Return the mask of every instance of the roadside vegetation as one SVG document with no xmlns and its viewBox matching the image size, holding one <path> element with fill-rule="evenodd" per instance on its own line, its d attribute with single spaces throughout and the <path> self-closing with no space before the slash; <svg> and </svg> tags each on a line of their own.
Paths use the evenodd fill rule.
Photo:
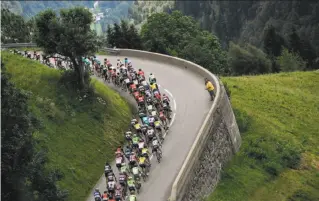
<svg viewBox="0 0 319 201">
<path fill-rule="evenodd" d="M 280 201 L 284 200 L 291 201 L 314 201 L 319 199 L 319 149 L 318 145 L 319 141 L 318 135 L 319 127 L 319 72 L 315 71 L 305 72 L 281 73 L 272 75 L 229 77 L 222 78 L 223 82 L 227 83 L 228 88 L 231 92 L 231 101 L 241 133 L 243 140 L 240 152 L 235 156 L 222 174 L 222 179 L 213 193 L 207 200 L 212 201 L 236 201 L 240 200 L 253 201 Z"/>
<path fill-rule="evenodd" d="M 90 89 L 86 94 L 75 91 L 70 81 L 73 73 L 63 74 L 57 70 L 48 68 L 43 65 L 31 60 L 2 51 L 2 59 L 6 66 L 8 73 L 12 76 L 11 80 L 17 88 L 26 91 L 30 94 L 28 102 L 30 110 L 40 121 L 43 127 L 33 134 L 34 139 L 39 140 L 38 147 L 39 150 L 46 149 L 48 156 L 48 162 L 46 166 L 48 170 L 55 169 L 59 169 L 65 177 L 58 183 L 61 188 L 68 190 L 69 196 L 67 200 L 84 200 L 101 175 L 101 166 L 103 169 L 103 162 L 112 160 L 115 147 L 120 145 L 123 139 L 123 133 L 126 128 L 131 115 L 130 109 L 127 103 L 116 93 L 102 83 L 96 80 L 91 80 Z"/>
</svg>

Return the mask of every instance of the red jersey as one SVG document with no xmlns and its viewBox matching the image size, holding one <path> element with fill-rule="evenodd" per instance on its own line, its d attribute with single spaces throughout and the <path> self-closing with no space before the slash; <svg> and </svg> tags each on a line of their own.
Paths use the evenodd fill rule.
<svg viewBox="0 0 319 201">
<path fill-rule="evenodd" d="M 139 71 L 138 74 L 144 77 L 144 72 L 143 71 Z"/>
<path fill-rule="evenodd" d="M 139 102 L 144 102 L 144 96 L 139 96 L 138 99 Z"/>
<path fill-rule="evenodd" d="M 139 92 L 137 91 L 133 93 L 133 94 L 136 100 L 137 99 L 139 98 Z"/>
<path fill-rule="evenodd" d="M 136 89 L 136 85 L 134 83 L 130 85 L 131 90 L 132 89 Z"/>
</svg>

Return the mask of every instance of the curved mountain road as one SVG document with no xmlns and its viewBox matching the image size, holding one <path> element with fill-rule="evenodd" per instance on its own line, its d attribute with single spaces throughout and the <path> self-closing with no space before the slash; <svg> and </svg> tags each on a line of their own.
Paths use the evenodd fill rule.
<svg viewBox="0 0 319 201">
<path fill-rule="evenodd" d="M 205 89 L 203 78 L 183 69 L 166 64 L 154 62 L 154 61 L 131 57 L 129 59 L 132 63 L 134 68 L 143 68 L 147 78 L 150 72 L 154 73 L 159 84 L 161 93 L 165 93 L 170 96 L 172 108 L 175 114 L 172 124 L 163 144 L 163 157 L 160 165 L 153 157 L 150 175 L 147 181 L 142 184 L 141 192 L 138 196 L 138 201 L 163 201 L 168 199 L 171 189 L 172 184 L 186 157 L 209 109 L 212 103 L 209 99 L 209 95 Z M 103 175 L 96 185 L 102 193 L 106 188 L 106 182 Z M 98 55 L 98 59 L 102 61 L 106 58 L 110 59 L 111 63 L 116 66 L 117 56 L 104 56 Z M 93 189 L 86 201 L 93 201 Z M 101 174 L 102 174 L 104 164 L 101 164 Z M 121 56 L 120 60 L 124 60 L 124 56 Z M 116 171 L 116 176 L 119 174 Z"/>
</svg>

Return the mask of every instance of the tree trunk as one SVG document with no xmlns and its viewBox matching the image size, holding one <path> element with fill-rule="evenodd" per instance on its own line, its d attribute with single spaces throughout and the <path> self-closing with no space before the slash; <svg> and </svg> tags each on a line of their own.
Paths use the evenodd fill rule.
<svg viewBox="0 0 319 201">
<path fill-rule="evenodd" d="M 84 73 L 83 65 L 81 61 L 81 58 L 71 58 L 72 64 L 73 62 L 74 69 L 78 77 L 79 82 L 80 84 L 80 88 L 83 89 L 85 88 Z M 77 59 L 78 61 L 78 62 L 76 61 Z"/>
</svg>

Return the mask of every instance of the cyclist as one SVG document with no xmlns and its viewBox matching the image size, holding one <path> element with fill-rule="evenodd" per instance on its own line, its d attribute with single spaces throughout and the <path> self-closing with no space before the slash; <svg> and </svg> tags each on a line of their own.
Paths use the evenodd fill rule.
<svg viewBox="0 0 319 201">
<path fill-rule="evenodd" d="M 116 182 L 114 181 L 108 181 L 107 186 L 108 193 L 112 195 L 115 193 L 115 188 Z"/>
<path fill-rule="evenodd" d="M 116 164 L 116 166 L 118 169 L 119 171 L 123 162 L 124 163 L 125 160 L 122 154 L 121 156 L 118 155 L 115 160 Z"/>
<path fill-rule="evenodd" d="M 141 132 L 141 126 L 137 121 L 134 126 L 135 130 L 139 133 Z M 134 135 L 133 136 L 134 138 Z M 133 143 L 134 143 L 134 142 L 133 141 Z"/>
<path fill-rule="evenodd" d="M 135 180 L 130 176 L 129 175 L 128 180 L 127 182 L 129 191 L 132 191 L 130 192 L 135 191 Z"/>
<path fill-rule="evenodd" d="M 162 152 L 160 148 L 161 144 L 158 140 L 156 136 L 154 136 L 152 140 L 152 153 L 159 151 L 159 153 L 163 153 Z"/>
<path fill-rule="evenodd" d="M 155 116 L 154 117 L 158 115 L 156 109 L 154 107 L 151 111 L 151 116 Z"/>
<path fill-rule="evenodd" d="M 137 198 L 134 191 L 132 192 L 130 192 L 129 199 L 128 201 L 137 201 Z"/>
<path fill-rule="evenodd" d="M 127 176 L 128 175 L 128 171 L 126 163 L 122 163 L 120 172 L 126 175 Z"/>
<path fill-rule="evenodd" d="M 152 83 L 156 83 L 156 79 L 154 74 L 150 73 L 149 78 L 149 82 Z"/>
<path fill-rule="evenodd" d="M 93 194 L 95 201 L 101 201 L 102 199 L 101 193 L 100 193 L 98 188 L 96 188 Z"/>
<path fill-rule="evenodd" d="M 129 131 L 128 131 L 124 133 L 125 137 L 129 144 L 131 144 L 132 140 L 132 133 L 130 129 Z"/>
<path fill-rule="evenodd" d="M 148 121 L 149 121 L 149 125 L 153 127 L 154 128 L 155 117 L 151 115 L 150 114 Z"/>
<path fill-rule="evenodd" d="M 130 158 L 129 160 L 130 170 L 137 162 L 137 158 L 135 152 L 131 152 Z"/>
<path fill-rule="evenodd" d="M 144 77 L 145 75 L 144 76 L 144 71 L 141 70 L 143 69 L 139 69 L 138 74 L 139 75 Z"/>
<path fill-rule="evenodd" d="M 144 97 L 140 92 L 138 99 L 138 103 L 139 107 L 144 107 L 145 105 Z"/>
<path fill-rule="evenodd" d="M 104 168 L 104 170 L 105 176 L 106 178 L 109 173 L 113 173 L 114 176 L 114 174 L 112 168 L 108 162 L 106 162 Z"/>
<path fill-rule="evenodd" d="M 125 187 L 127 182 L 127 175 L 124 173 L 120 172 L 119 175 L 119 184 L 123 187 Z"/>
<path fill-rule="evenodd" d="M 166 97 L 166 94 L 163 94 L 162 101 L 163 102 L 167 103 L 169 105 L 170 100 L 167 95 Z"/>
<path fill-rule="evenodd" d="M 153 92 L 155 92 L 153 91 L 157 89 L 157 87 L 156 83 L 152 83 L 151 82 L 150 87 Z"/>
<path fill-rule="evenodd" d="M 122 64 L 123 63 L 119 60 L 121 59 L 117 59 L 117 67 L 120 67 Z"/>
<path fill-rule="evenodd" d="M 133 95 L 136 101 L 138 101 L 139 95 L 140 94 L 138 90 L 135 89 L 133 92 Z"/>
<path fill-rule="evenodd" d="M 143 138 L 140 138 L 138 145 L 139 150 L 139 154 L 144 147 L 145 149 L 145 143 Z"/>
<path fill-rule="evenodd" d="M 115 153 L 116 156 L 119 157 L 123 156 L 123 150 L 121 146 L 118 146 L 118 147 Z"/>
<path fill-rule="evenodd" d="M 125 149 L 125 156 L 127 159 L 128 161 L 129 159 L 129 157 L 132 151 L 131 147 L 128 145 L 127 145 Z"/>
<path fill-rule="evenodd" d="M 140 178 L 141 172 L 142 172 L 140 167 L 139 167 L 136 163 L 132 169 L 132 173 L 134 178 L 134 180 L 138 180 Z"/>
<path fill-rule="evenodd" d="M 162 108 L 159 112 L 159 117 L 164 126 L 167 127 L 167 119 L 164 113 L 163 109 Z"/>
<path fill-rule="evenodd" d="M 108 181 L 112 181 L 116 180 L 115 174 L 112 172 L 110 173 L 108 173 L 107 178 Z"/>
<path fill-rule="evenodd" d="M 155 135 L 155 132 L 153 128 L 149 126 L 147 131 L 147 135 L 148 141 L 149 142 L 152 140 Z"/>
<path fill-rule="evenodd" d="M 140 138 L 137 134 L 133 134 L 132 143 L 133 144 L 133 148 L 138 148 L 138 145 Z"/>
<path fill-rule="evenodd" d="M 109 199 L 107 192 L 108 191 L 104 191 L 103 195 L 102 196 L 102 200 L 104 201 L 108 201 Z"/>
<path fill-rule="evenodd" d="M 116 201 L 120 201 L 124 199 L 123 195 L 122 194 L 122 189 L 121 185 L 117 185 L 116 188 L 115 192 L 114 197 Z"/>
<path fill-rule="evenodd" d="M 143 169 L 146 174 L 147 175 L 148 175 L 148 171 L 146 171 L 146 167 L 150 167 L 148 166 L 150 165 L 146 159 L 146 157 L 141 156 L 139 159 L 139 166 Z"/>
<path fill-rule="evenodd" d="M 145 157 L 148 161 L 150 164 L 149 156 L 149 152 L 148 148 L 144 147 L 141 151 L 141 156 Z"/>
</svg>

